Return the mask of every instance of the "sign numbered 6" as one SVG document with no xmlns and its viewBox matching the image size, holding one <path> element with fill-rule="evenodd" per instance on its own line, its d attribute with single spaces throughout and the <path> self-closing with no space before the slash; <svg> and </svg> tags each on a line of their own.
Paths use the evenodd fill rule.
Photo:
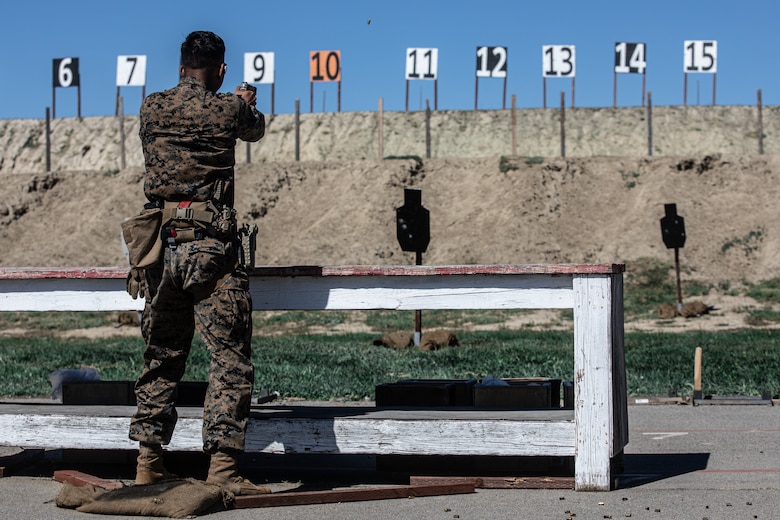
<svg viewBox="0 0 780 520">
<path fill-rule="evenodd" d="M 127 55 L 123 56 L 119 55 L 117 61 L 117 67 L 116 86 L 120 87 L 125 86 L 145 86 L 146 76 L 146 65 L 147 57 L 144 55 Z"/>
<path fill-rule="evenodd" d="M 438 48 L 407 48 L 406 57 L 406 80 L 413 80 L 421 79 L 425 80 L 437 80 L 438 56 Z"/>
<path fill-rule="evenodd" d="M 542 50 L 543 52 L 543 77 L 575 77 L 576 71 L 576 57 L 574 45 L 544 45 Z"/>
<path fill-rule="evenodd" d="M 336 81 L 341 82 L 341 60 L 340 51 L 310 51 L 310 82 Z"/>
<path fill-rule="evenodd" d="M 507 64 L 508 52 L 507 47 L 499 46 L 489 47 L 491 46 L 481 46 L 477 48 L 476 77 L 488 77 L 505 78 L 507 75 Z"/>
<path fill-rule="evenodd" d="M 53 59 L 53 87 L 64 87 L 79 86 L 80 84 L 79 67 L 79 58 L 66 57 L 68 58 Z"/>
<path fill-rule="evenodd" d="M 244 81 L 248 83 L 271 84 L 275 83 L 274 62 L 274 52 L 261 52 L 257 53 L 244 53 Z"/>
<path fill-rule="evenodd" d="M 646 59 L 646 43 L 637 43 L 617 42 L 615 45 L 615 60 L 614 73 L 631 73 L 644 74 L 647 66 Z"/>
<path fill-rule="evenodd" d="M 684 73 L 717 73 L 717 41 L 689 40 L 684 41 Z"/>
</svg>

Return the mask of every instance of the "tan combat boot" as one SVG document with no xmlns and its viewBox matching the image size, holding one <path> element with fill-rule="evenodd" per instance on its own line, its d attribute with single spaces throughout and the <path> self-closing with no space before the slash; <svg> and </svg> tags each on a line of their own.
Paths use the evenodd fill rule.
<svg viewBox="0 0 780 520">
<path fill-rule="evenodd" d="M 163 449 L 161 445 L 150 445 L 142 444 L 139 448 L 139 454 L 137 460 L 137 466 L 135 484 L 139 485 L 154 484 L 166 480 L 175 479 L 179 477 L 167 471 L 164 466 L 162 457 Z"/>
<path fill-rule="evenodd" d="M 206 482 L 210 484 L 217 485 L 237 496 L 258 495 L 271 493 L 271 490 L 265 486 L 256 485 L 250 481 L 239 476 L 237 466 L 237 458 L 231 455 L 222 452 L 218 452 L 210 456 L 210 465 Z"/>
</svg>

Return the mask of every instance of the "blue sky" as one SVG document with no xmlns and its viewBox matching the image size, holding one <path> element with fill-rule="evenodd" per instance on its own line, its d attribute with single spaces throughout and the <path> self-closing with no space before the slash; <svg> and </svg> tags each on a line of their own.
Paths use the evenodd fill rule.
<svg viewBox="0 0 780 520">
<path fill-rule="evenodd" d="M 656 105 L 683 105 L 683 49 L 685 40 L 717 41 L 717 74 L 688 74 L 687 104 L 711 104 L 714 78 L 717 105 L 756 104 L 756 90 L 762 88 L 764 105 L 780 105 L 780 60 L 775 49 L 780 7 L 776 0 L 734 1 L 717 0 L 583 1 L 528 2 L 523 0 L 441 1 L 299 0 L 238 2 L 170 1 L 46 1 L 5 3 L 0 21 L 0 101 L 0 118 L 42 118 L 52 103 L 52 59 L 79 57 L 82 117 L 114 114 L 118 55 L 147 55 L 146 93 L 170 88 L 177 82 L 178 51 L 183 38 L 192 30 L 211 30 L 223 37 L 227 46 L 228 73 L 222 90 L 230 90 L 244 79 L 244 52 L 275 52 L 275 113 L 292 113 L 296 97 L 303 113 L 310 111 L 310 51 L 337 50 L 341 51 L 341 111 L 375 111 L 381 96 L 386 111 L 403 111 L 406 103 L 406 48 L 438 48 L 437 98 L 439 110 L 474 109 L 477 46 L 500 46 L 508 49 L 507 107 L 516 94 L 518 108 L 543 106 L 542 45 L 572 45 L 576 47 L 576 107 L 613 106 L 615 42 L 641 42 L 647 45 L 646 87 Z M 617 85 L 617 106 L 641 105 L 642 74 L 619 74 Z M 494 109 L 502 107 L 504 81 L 496 78 L 479 79 L 479 108 Z M 338 88 L 337 83 L 314 83 L 313 111 L 337 111 Z M 417 110 L 434 101 L 434 81 L 409 81 L 408 109 Z M 72 87 L 55 89 L 57 118 L 77 115 L 78 89 Z M 547 79 L 547 106 L 558 106 L 561 90 L 570 104 L 572 79 Z M 142 87 L 121 87 L 126 114 L 138 113 Z M 260 84 L 258 92 L 260 110 L 270 112 L 271 88 Z"/>
</svg>

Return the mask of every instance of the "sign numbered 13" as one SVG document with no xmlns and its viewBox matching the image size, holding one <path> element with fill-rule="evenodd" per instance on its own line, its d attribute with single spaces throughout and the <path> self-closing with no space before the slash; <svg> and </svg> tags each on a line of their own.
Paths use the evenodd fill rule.
<svg viewBox="0 0 780 520">
<path fill-rule="evenodd" d="M 617 42 L 615 45 L 615 62 L 614 73 L 633 73 L 644 74 L 647 66 L 646 59 L 646 43 L 637 43 Z"/>
<path fill-rule="evenodd" d="M 684 72 L 689 73 L 717 73 L 717 41 L 687 40 L 684 43 Z"/>
<path fill-rule="evenodd" d="M 575 77 L 576 69 L 576 57 L 574 45 L 543 45 L 543 77 Z"/>
<path fill-rule="evenodd" d="M 427 80 L 437 80 L 438 54 L 438 48 L 407 48 L 406 57 L 406 80 L 413 80 L 420 79 Z"/>
<path fill-rule="evenodd" d="M 508 52 L 507 47 L 499 46 L 489 47 L 491 46 L 481 46 L 477 48 L 476 77 L 488 77 L 505 78 L 507 75 L 507 64 Z"/>
<path fill-rule="evenodd" d="M 79 86 L 80 84 L 79 67 L 79 58 L 68 58 L 53 59 L 53 87 L 64 87 Z"/>
<path fill-rule="evenodd" d="M 274 52 L 261 52 L 257 53 L 244 53 L 244 81 L 248 83 L 271 84 L 275 83 L 274 62 Z"/>
<path fill-rule="evenodd" d="M 137 55 L 131 56 L 128 55 L 124 56 L 118 56 L 117 63 L 117 67 L 116 86 L 120 87 L 125 86 L 145 86 L 146 74 L 146 63 L 147 57 L 144 55 Z"/>
</svg>

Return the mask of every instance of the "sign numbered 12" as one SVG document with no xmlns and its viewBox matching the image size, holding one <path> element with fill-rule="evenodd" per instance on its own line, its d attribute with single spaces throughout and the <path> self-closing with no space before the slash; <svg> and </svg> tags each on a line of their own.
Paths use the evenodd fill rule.
<svg viewBox="0 0 780 520">
<path fill-rule="evenodd" d="M 574 45 L 544 45 L 542 50 L 543 66 L 543 77 L 575 77 L 576 71 L 576 57 Z"/>
<path fill-rule="evenodd" d="M 145 86 L 146 76 L 146 65 L 147 57 L 144 55 L 126 55 L 117 57 L 117 65 L 116 86 L 120 87 L 125 86 Z"/>
<path fill-rule="evenodd" d="M 687 40 L 684 43 L 684 73 L 717 73 L 717 41 Z"/>
<path fill-rule="evenodd" d="M 310 82 L 334 81 L 341 82 L 341 62 L 340 51 L 310 51 Z"/>
<path fill-rule="evenodd" d="M 413 80 L 421 79 L 425 80 L 437 80 L 438 56 L 438 48 L 407 48 L 406 57 L 406 80 Z"/>
<path fill-rule="evenodd" d="M 637 43 L 617 42 L 615 45 L 615 62 L 614 73 L 630 73 L 645 74 L 647 65 L 646 58 L 646 43 Z"/>
<path fill-rule="evenodd" d="M 244 81 L 248 83 L 271 84 L 275 83 L 274 62 L 274 52 L 261 52 L 257 53 L 244 53 Z"/>
<path fill-rule="evenodd" d="M 508 52 L 507 47 L 499 46 L 489 47 L 491 46 L 481 46 L 477 48 L 476 77 L 490 77 L 503 78 L 507 77 L 507 64 Z"/>
<path fill-rule="evenodd" d="M 79 58 L 66 57 L 68 58 L 53 59 L 53 87 L 65 87 L 80 86 L 79 65 Z"/>
</svg>

